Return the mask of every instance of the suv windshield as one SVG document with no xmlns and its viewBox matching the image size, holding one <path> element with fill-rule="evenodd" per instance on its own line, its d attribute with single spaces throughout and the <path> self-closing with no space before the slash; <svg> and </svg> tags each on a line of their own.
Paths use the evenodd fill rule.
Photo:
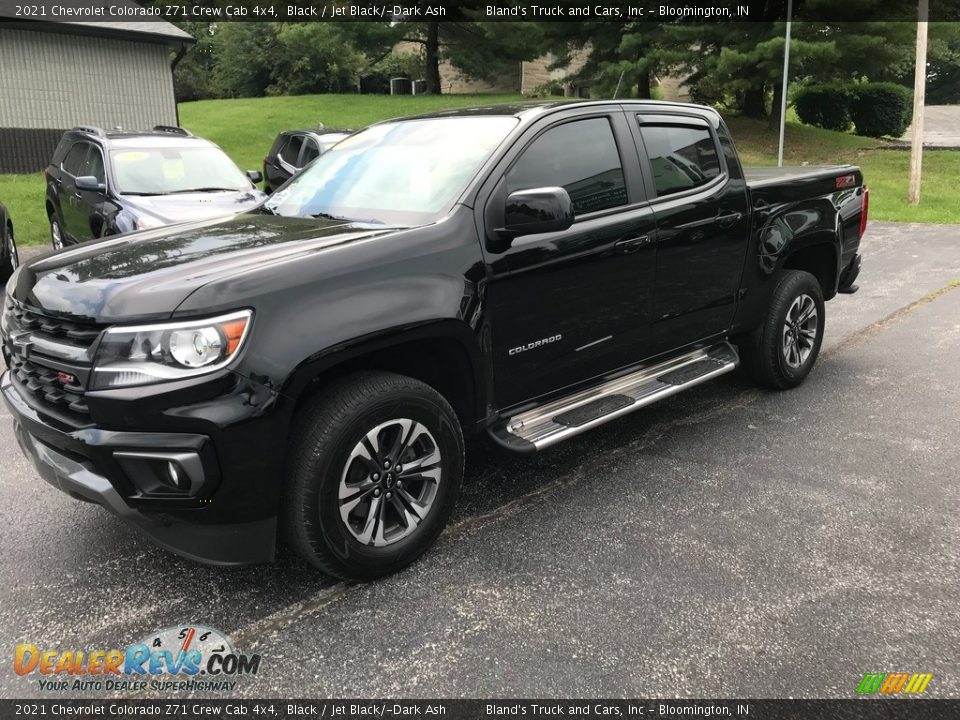
<svg viewBox="0 0 960 720">
<path fill-rule="evenodd" d="M 222 190 L 237 191 L 251 189 L 250 181 L 225 154 L 221 149 L 215 147 L 199 146 L 194 147 L 138 148 L 124 148 L 111 151 L 111 159 L 118 190 L 121 194 L 154 195 Z"/>
<path fill-rule="evenodd" d="M 483 163 L 517 123 L 516 118 L 505 116 L 438 118 L 392 122 L 373 126 L 339 142 L 264 204 L 265 211 L 284 216 L 333 218 L 387 224 L 424 224 L 438 220 L 462 192 Z"/>
</svg>

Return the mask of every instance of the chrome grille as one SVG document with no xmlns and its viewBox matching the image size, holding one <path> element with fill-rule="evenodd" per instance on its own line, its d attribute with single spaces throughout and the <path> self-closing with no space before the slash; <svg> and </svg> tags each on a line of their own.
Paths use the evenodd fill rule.
<svg viewBox="0 0 960 720">
<path fill-rule="evenodd" d="M 84 394 L 91 367 L 95 343 L 102 329 L 99 325 L 55 318 L 38 313 L 8 296 L 5 301 L 2 321 L 3 339 L 3 354 L 12 378 L 25 398 L 38 409 L 70 424 L 81 425 L 89 423 L 89 411 Z"/>
</svg>

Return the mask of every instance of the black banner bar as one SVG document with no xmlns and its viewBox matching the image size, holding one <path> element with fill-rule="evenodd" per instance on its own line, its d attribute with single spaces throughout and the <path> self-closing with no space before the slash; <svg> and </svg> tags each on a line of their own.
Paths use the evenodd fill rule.
<svg viewBox="0 0 960 720">
<path fill-rule="evenodd" d="M 803 700 L 669 700 L 647 699 L 621 700 L 374 700 L 196 700 L 182 699 L 156 700 L 0 700 L 0 718 L 206 718 L 230 718 L 322 720 L 354 720 L 364 718 L 451 718 L 466 720 L 498 718 L 521 718 L 528 720 L 583 718 L 594 720 L 629 719 L 732 718 L 746 720 L 814 720 L 820 718 L 843 720 L 927 720 L 960 717 L 960 700 L 881 699 Z"/>
<path fill-rule="evenodd" d="M 145 22 L 168 21 L 251 22 L 372 22 L 424 21 L 452 22 L 462 19 L 499 22 L 538 21 L 563 22 L 606 21 L 617 22 L 772 22 L 785 20 L 787 14 L 787 0 L 637 0 L 630 2 L 607 0 L 546 0 L 540 3 L 521 0 L 472 0 L 425 2 L 418 0 L 398 0 L 394 2 L 375 2 L 327 0 L 115 0 L 0 0 L 0 22 Z M 823 22 L 887 21 L 917 22 L 918 0 L 794 0 L 792 18 L 796 21 Z M 934 21 L 960 21 L 960 2 L 956 0 L 929 0 L 929 20 Z"/>
</svg>

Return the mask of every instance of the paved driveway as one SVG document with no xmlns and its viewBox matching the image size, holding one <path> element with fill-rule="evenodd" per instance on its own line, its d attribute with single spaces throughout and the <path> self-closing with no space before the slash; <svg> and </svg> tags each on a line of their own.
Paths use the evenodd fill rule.
<svg viewBox="0 0 960 720">
<path fill-rule="evenodd" d="M 925 147 L 936 148 L 947 148 L 960 149 L 960 105 L 946 105 L 942 106 L 925 106 L 924 131 L 923 139 Z M 911 126 L 907 131 L 902 140 L 908 143 L 912 141 L 913 128 Z"/>
<path fill-rule="evenodd" d="M 428 696 L 850 696 L 864 671 L 934 672 L 928 695 L 960 696 L 960 327 L 960 228 L 874 223 L 868 233 L 860 293 L 829 303 L 824 354 L 804 387 L 781 394 L 758 391 L 737 372 L 611 424 L 532 459 L 473 455 L 457 517 L 431 553 L 408 571 L 373 585 L 335 584 L 286 554 L 271 566 L 243 569 L 205 568 L 159 551 L 98 507 L 72 501 L 37 479 L 15 445 L 8 422 L 0 418 L 0 630 L 9 654 L 15 641 L 60 648 L 120 648 L 159 628 L 198 621 L 227 631 L 241 650 L 262 654 L 261 673 L 238 686 L 238 693 L 267 697 Z M 2 696 L 40 695 L 35 679 L 14 676 L 9 659 L 0 664 Z"/>
</svg>

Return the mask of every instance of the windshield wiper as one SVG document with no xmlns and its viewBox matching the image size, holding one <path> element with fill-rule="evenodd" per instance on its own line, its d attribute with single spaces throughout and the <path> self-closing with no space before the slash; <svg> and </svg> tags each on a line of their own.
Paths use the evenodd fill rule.
<svg viewBox="0 0 960 720">
<path fill-rule="evenodd" d="M 386 224 L 381 221 L 374 219 L 365 219 L 337 216 L 323 212 L 310 215 L 314 218 L 333 220 L 351 223 L 374 224 L 381 225 Z"/>
<path fill-rule="evenodd" d="M 237 192 L 242 189 L 227 187 L 200 187 L 198 188 L 191 188 L 187 189 L 170 191 L 165 194 L 180 194 L 206 192 L 217 192 L 222 191 Z"/>
</svg>

